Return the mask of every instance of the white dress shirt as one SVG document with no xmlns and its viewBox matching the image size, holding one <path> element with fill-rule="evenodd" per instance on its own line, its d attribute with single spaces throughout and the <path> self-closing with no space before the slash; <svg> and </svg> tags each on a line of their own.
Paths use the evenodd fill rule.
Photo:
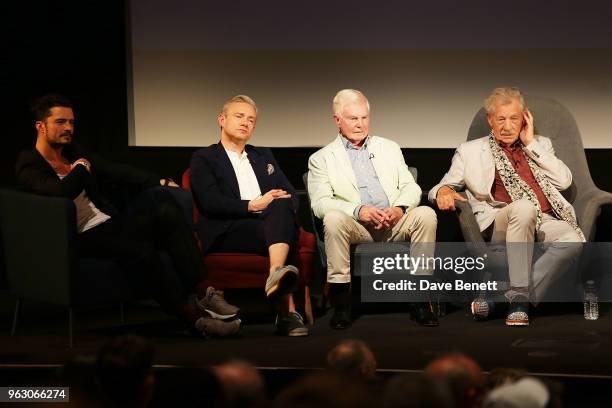
<svg viewBox="0 0 612 408">
<path fill-rule="evenodd" d="M 261 196 L 261 191 L 255 174 L 247 154 L 244 150 L 241 155 L 235 152 L 225 149 L 226 153 L 227 153 L 237 178 L 240 194 L 242 200 L 252 200 Z"/>
</svg>

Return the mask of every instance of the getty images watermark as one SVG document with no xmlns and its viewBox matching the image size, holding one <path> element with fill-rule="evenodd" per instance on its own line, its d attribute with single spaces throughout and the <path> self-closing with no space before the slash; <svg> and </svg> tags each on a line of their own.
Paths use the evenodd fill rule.
<svg viewBox="0 0 612 408">
<path fill-rule="evenodd" d="M 463 302 L 470 301 L 477 297 L 504 300 L 503 295 L 510 289 L 508 259 L 515 260 L 527 257 L 532 259 L 530 273 L 530 288 L 537 287 L 542 295 L 537 302 L 582 302 L 584 293 L 582 286 L 586 280 L 594 280 L 598 285 L 600 299 L 612 300 L 612 243 L 494 243 L 439 242 L 434 244 L 414 244 L 411 248 L 410 243 L 379 243 L 356 246 L 352 259 L 352 273 L 361 278 L 361 300 L 365 302 L 417 302 L 431 300 L 433 296 L 440 301 Z M 549 279 L 535 281 L 543 270 L 551 270 Z"/>
<path fill-rule="evenodd" d="M 414 276 L 430 276 L 436 271 L 450 271 L 460 275 L 468 272 L 485 270 L 485 262 L 488 256 L 486 253 L 479 257 L 465 256 L 454 257 L 450 256 L 426 256 L 422 254 L 418 256 L 397 253 L 393 256 L 375 256 L 372 261 L 372 274 L 379 275 L 386 273 L 392 273 L 408 274 Z M 471 282 L 456 278 L 453 282 L 438 282 L 424 278 L 415 280 L 403 279 L 388 282 L 382 279 L 374 279 L 372 288 L 377 291 L 396 290 L 410 291 L 425 290 L 469 291 L 480 290 L 498 291 L 498 282 L 493 280 L 482 282 Z"/>
</svg>

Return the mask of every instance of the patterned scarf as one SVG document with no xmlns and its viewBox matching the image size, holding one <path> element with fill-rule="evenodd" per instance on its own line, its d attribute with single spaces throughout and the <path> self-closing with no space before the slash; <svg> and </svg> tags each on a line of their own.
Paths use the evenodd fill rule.
<svg viewBox="0 0 612 408">
<path fill-rule="evenodd" d="M 496 141 L 492 131 L 489 136 L 489 143 L 495 162 L 495 166 L 506 189 L 513 201 L 515 201 L 526 198 L 534 204 L 537 212 L 536 229 L 539 229 L 542 221 L 542 210 L 536 195 L 529 185 L 520 177 L 513 167 L 508 158 Z M 567 223 L 574 228 L 580 238 L 585 242 L 586 240 L 582 231 L 578 225 L 570 206 L 566 206 L 558 197 L 556 189 L 542 172 L 537 164 L 525 153 L 525 157 L 532 172 L 537 182 L 551 206 L 556 216 Z M 523 153 L 525 149 L 523 145 Z"/>
</svg>

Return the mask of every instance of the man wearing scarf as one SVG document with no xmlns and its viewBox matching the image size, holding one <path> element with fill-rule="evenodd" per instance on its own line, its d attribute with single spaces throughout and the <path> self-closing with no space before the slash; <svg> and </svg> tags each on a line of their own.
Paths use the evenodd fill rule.
<svg viewBox="0 0 612 408">
<path fill-rule="evenodd" d="M 511 245 L 507 247 L 510 287 L 505 295 L 510 304 L 505 323 L 510 326 L 529 326 L 528 308 L 530 299 L 535 305 L 542 298 L 547 288 L 579 254 L 581 246 L 561 243 L 580 243 L 586 241 L 578 225 L 573 208 L 560 193 L 572 184 L 572 176 L 568 167 L 555 156 L 551 139 L 534 134 L 534 118 L 527 108 L 523 95 L 518 88 L 504 87 L 494 89 L 486 100 L 484 105 L 491 131 L 489 135 L 461 144 L 455 152 L 450 169 L 438 184 L 429 191 L 429 200 L 435 202 L 440 210 L 455 211 L 455 200 L 466 201 L 457 191 L 464 188 L 477 222 L 484 237 L 494 243 L 518 243 L 551 242 L 542 256 L 533 264 L 533 245 Z M 491 303 L 477 301 L 471 305 L 475 318 L 489 314 Z"/>
</svg>

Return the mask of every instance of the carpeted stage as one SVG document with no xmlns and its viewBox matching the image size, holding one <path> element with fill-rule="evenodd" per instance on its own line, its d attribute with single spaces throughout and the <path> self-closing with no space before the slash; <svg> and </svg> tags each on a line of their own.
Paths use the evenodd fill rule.
<svg viewBox="0 0 612 408">
<path fill-rule="evenodd" d="M 75 319 L 75 348 L 68 349 L 67 318 L 63 310 L 43 308 L 38 305 L 24 308 L 21 323 L 15 337 L 8 336 L 10 319 L 3 319 L 3 335 L 0 339 L 0 370 L 3 384 L 27 381 L 28 373 L 40 373 L 58 366 L 71 357 L 78 355 L 93 355 L 102 343 L 114 335 L 132 333 L 147 337 L 156 346 L 156 364 L 159 369 L 176 369 L 207 366 L 232 358 L 244 359 L 267 371 L 267 377 L 277 375 L 293 377 L 305 370 L 324 367 L 326 350 L 343 338 L 359 338 L 369 343 L 377 357 L 381 373 L 400 371 L 417 373 L 435 357 L 446 353 L 458 351 L 473 357 L 488 371 L 496 367 L 511 367 L 524 368 L 533 374 L 555 379 L 565 386 L 567 398 L 584 406 L 600 406 L 598 402 L 609 401 L 612 393 L 612 313 L 606 312 L 598 321 L 585 321 L 581 314 L 581 305 L 543 305 L 533 317 L 531 326 L 526 328 L 507 328 L 502 318 L 484 322 L 474 322 L 462 307 L 451 307 L 438 328 L 419 327 L 411 320 L 405 305 L 387 304 L 366 305 L 357 309 L 359 315 L 351 329 L 344 331 L 332 331 L 328 325 L 331 312 L 318 316 L 309 338 L 286 338 L 273 335 L 272 315 L 261 311 L 245 314 L 243 334 L 239 337 L 226 339 L 201 339 L 188 336 L 181 326 L 150 305 L 138 304 L 127 307 L 127 325 L 119 325 L 119 310 L 115 308 L 80 311 Z"/>
</svg>

